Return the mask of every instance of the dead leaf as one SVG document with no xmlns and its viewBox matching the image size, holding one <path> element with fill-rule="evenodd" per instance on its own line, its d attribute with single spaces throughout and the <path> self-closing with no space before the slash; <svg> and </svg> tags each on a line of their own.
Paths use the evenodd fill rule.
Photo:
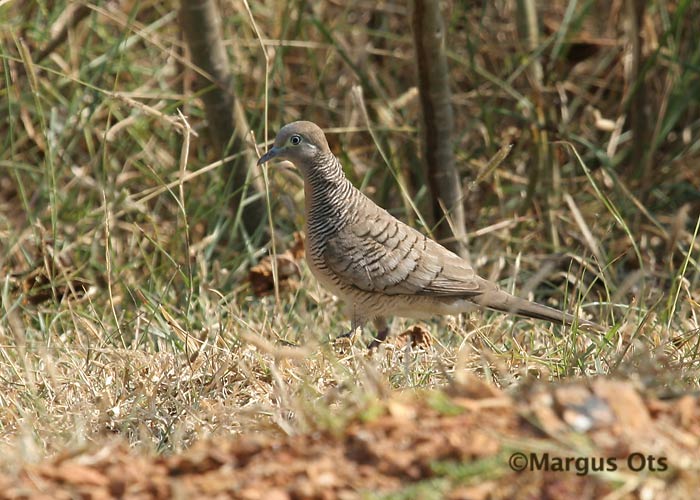
<svg viewBox="0 0 700 500">
<path fill-rule="evenodd" d="M 450 395 L 455 397 L 457 402 L 464 399 L 475 400 L 497 398 L 501 398 L 505 395 L 498 388 L 471 372 L 463 370 L 458 373 L 456 373 L 447 391 Z"/>
<path fill-rule="evenodd" d="M 410 343 L 411 347 L 427 349 L 431 346 L 433 342 L 431 334 L 425 326 L 419 324 L 412 327 L 398 335 L 394 344 L 396 348 L 401 348 Z"/>
<path fill-rule="evenodd" d="M 596 395 L 606 401 L 612 410 L 623 432 L 629 435 L 633 435 L 643 433 L 647 436 L 648 430 L 652 423 L 648 410 L 642 399 L 630 382 L 608 380 L 600 378 L 593 381 L 593 390 Z"/>
<path fill-rule="evenodd" d="M 42 467 L 39 472 L 44 477 L 68 484 L 88 486 L 107 486 L 110 480 L 101 472 L 91 467 L 81 465 L 74 463 L 67 462 L 59 465 L 55 468 L 47 467 Z"/>
<path fill-rule="evenodd" d="M 298 285 L 298 281 L 294 278 L 300 278 L 301 271 L 298 263 L 304 254 L 304 241 L 302 236 L 298 232 L 294 234 L 295 242 L 291 248 L 280 254 L 277 254 L 274 261 L 272 256 L 266 256 L 256 265 L 250 269 L 248 279 L 255 295 L 260 296 L 268 295 L 274 291 L 274 283 L 273 262 L 276 262 L 277 272 L 277 277 L 281 289 L 295 289 Z"/>
</svg>

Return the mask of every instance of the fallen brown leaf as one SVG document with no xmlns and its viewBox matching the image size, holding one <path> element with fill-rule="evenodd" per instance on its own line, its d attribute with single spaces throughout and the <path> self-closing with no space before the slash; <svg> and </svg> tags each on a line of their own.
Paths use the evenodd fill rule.
<svg viewBox="0 0 700 500">
<path fill-rule="evenodd" d="M 431 334 L 425 326 L 418 324 L 406 330 L 398 335 L 394 344 L 396 348 L 400 348 L 409 344 L 414 348 L 421 348 L 425 349 L 432 346 L 433 340 Z"/>
</svg>

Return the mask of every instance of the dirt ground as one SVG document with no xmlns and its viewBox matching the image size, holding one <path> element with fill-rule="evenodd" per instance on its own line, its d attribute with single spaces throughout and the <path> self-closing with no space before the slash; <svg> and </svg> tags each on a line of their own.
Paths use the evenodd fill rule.
<svg viewBox="0 0 700 500">
<path fill-rule="evenodd" d="M 182 454 L 147 458 L 116 444 L 22 468 L 18 475 L 0 477 L 0 498 L 151 498 L 332 499 L 348 499 L 369 497 L 482 499 L 493 498 L 597 498 L 612 493 L 611 498 L 688 498 L 700 488 L 700 409 L 697 395 L 665 399 L 644 394 L 631 383 L 599 379 L 556 386 L 532 385 L 509 395 L 472 378 L 443 392 L 404 393 L 369 406 L 340 431 L 291 436 L 269 433 L 233 436 L 230 440 L 200 442 Z"/>
</svg>

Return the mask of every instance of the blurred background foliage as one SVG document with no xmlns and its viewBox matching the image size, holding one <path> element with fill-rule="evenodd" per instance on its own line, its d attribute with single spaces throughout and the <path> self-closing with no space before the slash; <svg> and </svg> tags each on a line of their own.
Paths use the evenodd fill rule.
<svg viewBox="0 0 700 500">
<path fill-rule="evenodd" d="M 268 184 L 257 174 L 251 176 L 261 190 L 248 190 L 246 204 L 257 207 L 256 226 L 241 232 L 242 214 L 231 201 L 240 188 L 228 169 L 216 165 L 224 153 L 245 159 L 243 169 L 254 167 L 255 150 L 283 124 L 296 119 L 312 120 L 324 127 L 351 180 L 398 217 L 422 225 L 406 198 L 410 196 L 421 214 L 431 212 L 426 171 L 421 162 L 421 112 L 409 4 L 397 1 L 357 2 L 282 0 L 248 3 L 238 0 L 217 3 L 230 80 L 223 87 L 237 107 L 237 139 L 223 152 L 211 135 L 201 96 L 223 82 L 197 83 L 208 76 L 189 55 L 177 2 L 134 1 L 74 2 L 44 0 L 36 2 L 3 2 L 0 95 L 0 250 L 5 304 L 52 303 L 93 290 L 91 317 L 118 342 L 145 310 L 154 315 L 163 301 L 181 309 L 188 320 L 197 290 L 216 289 L 228 297 L 247 296 L 245 278 L 248 268 L 269 251 L 272 230 L 277 252 L 292 244 L 292 234 L 303 227 L 300 179 L 289 172 L 271 171 Z M 664 304 L 659 313 L 669 319 L 673 314 L 671 290 L 686 289 L 682 307 L 690 308 L 698 296 L 697 240 L 692 237 L 700 209 L 700 99 L 699 2 L 643 0 L 525 2 L 441 2 L 454 122 L 454 153 L 463 191 L 468 250 L 484 275 L 499 279 L 517 270 L 530 277 L 544 261 L 552 265 L 546 281 L 566 294 L 590 296 L 591 302 L 622 303 L 615 315 L 625 315 L 630 304 Z M 513 148 L 502 162 L 490 162 L 508 144 Z"/>
</svg>

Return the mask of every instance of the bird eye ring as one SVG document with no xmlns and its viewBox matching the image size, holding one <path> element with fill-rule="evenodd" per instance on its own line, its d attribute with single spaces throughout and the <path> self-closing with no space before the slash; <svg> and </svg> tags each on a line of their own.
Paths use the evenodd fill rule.
<svg viewBox="0 0 700 500">
<path fill-rule="evenodd" d="M 301 136 L 297 135 L 293 135 L 290 139 L 290 143 L 293 145 L 299 145 L 302 141 L 302 140 Z"/>
</svg>

